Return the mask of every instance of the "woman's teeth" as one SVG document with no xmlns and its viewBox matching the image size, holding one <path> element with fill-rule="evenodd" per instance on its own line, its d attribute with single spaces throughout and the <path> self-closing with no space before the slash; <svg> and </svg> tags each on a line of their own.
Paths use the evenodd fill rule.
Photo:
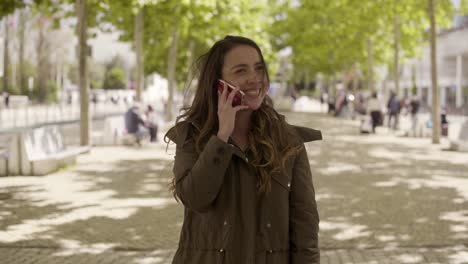
<svg viewBox="0 0 468 264">
<path fill-rule="evenodd" d="M 246 91 L 245 90 L 245 94 L 251 96 L 255 96 L 259 94 L 259 90 L 255 89 L 250 90 Z"/>
</svg>

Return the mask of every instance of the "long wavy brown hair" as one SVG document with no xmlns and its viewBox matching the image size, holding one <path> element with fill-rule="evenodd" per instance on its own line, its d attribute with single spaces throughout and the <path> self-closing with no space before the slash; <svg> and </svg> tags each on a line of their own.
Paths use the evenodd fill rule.
<svg viewBox="0 0 468 264">
<path fill-rule="evenodd" d="M 257 173 L 257 188 L 260 193 L 266 193 L 270 191 L 272 174 L 284 171 L 285 163 L 300 150 L 301 145 L 291 143 L 290 139 L 293 135 L 282 116 L 274 110 L 272 101 L 267 95 L 259 108 L 252 113 L 246 153 L 250 158 L 249 162 L 255 169 Z M 256 49 L 265 68 L 266 76 L 269 83 L 269 77 L 263 55 L 258 45 L 250 39 L 238 36 L 227 36 L 215 43 L 211 49 L 197 60 L 198 83 L 192 105 L 182 109 L 182 114 L 176 119 L 176 124 L 186 120 L 200 125 L 199 130 L 194 136 L 195 148 L 198 153 L 202 151 L 210 137 L 217 133 L 219 125 L 217 116 L 218 98 L 216 87 L 217 80 L 222 77 L 222 71 L 225 55 L 233 48 L 240 45 L 247 45 Z M 179 198 L 175 186 L 175 178 L 170 187 L 175 197 Z M 264 86 L 262 93 L 266 93 L 268 88 Z"/>
</svg>

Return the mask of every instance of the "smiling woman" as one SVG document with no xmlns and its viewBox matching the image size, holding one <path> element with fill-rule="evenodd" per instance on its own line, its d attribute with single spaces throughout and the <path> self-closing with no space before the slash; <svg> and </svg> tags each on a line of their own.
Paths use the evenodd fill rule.
<svg viewBox="0 0 468 264">
<path fill-rule="evenodd" d="M 280 264 L 319 263 L 318 236 L 318 215 L 309 162 L 304 145 L 305 142 L 321 139 L 321 131 L 289 125 L 283 116 L 277 113 L 272 106 L 271 100 L 266 94 L 269 87 L 269 76 L 261 50 L 255 42 L 244 37 L 228 36 L 214 44 L 212 48 L 199 59 L 198 87 L 193 102 L 177 120 L 176 124 L 165 136 L 177 144 L 172 187 L 175 197 L 185 205 L 184 221 L 180 237 L 179 247 L 172 263 L 259 263 Z M 225 84 L 223 91 L 218 91 L 217 84 L 220 78 L 236 87 L 230 92 Z M 232 106 L 233 99 L 240 90 L 245 94 L 241 105 Z"/>
</svg>

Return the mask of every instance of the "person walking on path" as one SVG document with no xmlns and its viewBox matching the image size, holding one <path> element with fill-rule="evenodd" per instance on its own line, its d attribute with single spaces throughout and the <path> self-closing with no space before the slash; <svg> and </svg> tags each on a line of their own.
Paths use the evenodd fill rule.
<svg viewBox="0 0 468 264">
<path fill-rule="evenodd" d="M 183 109 L 183 114 L 179 116 L 174 127 L 166 133 L 165 142 L 176 142 L 176 150 L 172 188 L 175 197 L 183 203 L 185 212 L 178 248 L 173 259 L 173 264 L 208 263 L 223 263 L 227 264 L 254 263 L 284 264 L 319 263 L 318 233 L 319 219 L 310 167 L 304 143 L 321 139 L 321 131 L 287 124 L 283 116 L 277 113 L 272 106 L 272 100 L 266 95 L 269 85 L 269 79 L 262 52 L 256 43 L 244 37 L 228 36 L 215 43 L 208 52 L 199 59 L 199 83 L 192 105 Z M 237 87 L 231 93 L 224 84 L 222 92 L 217 91 L 218 79 L 222 79 Z M 241 105 L 232 106 L 234 96 L 241 90 L 245 94 Z"/>
<path fill-rule="evenodd" d="M 157 142 L 158 122 L 156 113 L 151 105 L 147 105 L 147 108 L 145 112 L 146 120 L 146 127 L 148 128 L 150 135 L 150 142 Z"/>
<path fill-rule="evenodd" d="M 420 104 L 419 99 L 417 96 L 413 96 L 409 104 L 411 119 L 411 133 L 413 137 L 416 137 L 417 135 L 418 115 L 419 108 Z"/>
<path fill-rule="evenodd" d="M 375 133 L 376 128 L 380 122 L 382 113 L 381 110 L 382 107 L 380 101 L 377 96 L 377 92 L 373 92 L 373 93 L 367 104 L 367 113 L 369 113 L 371 118 L 372 129 L 372 133 Z"/>
<path fill-rule="evenodd" d="M 388 102 L 387 105 L 389 118 L 388 121 L 388 127 L 394 129 L 392 130 L 396 130 L 398 126 L 399 116 L 401 106 L 400 105 L 400 101 L 397 96 L 394 92 L 392 92 Z"/>
</svg>

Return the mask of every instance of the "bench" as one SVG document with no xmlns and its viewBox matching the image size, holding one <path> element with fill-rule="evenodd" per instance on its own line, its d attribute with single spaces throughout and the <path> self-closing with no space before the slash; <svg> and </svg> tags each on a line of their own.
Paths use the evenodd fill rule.
<svg viewBox="0 0 468 264">
<path fill-rule="evenodd" d="M 461 126 L 460 130 L 458 134 L 458 138 L 450 141 L 450 149 L 453 150 L 464 152 L 468 152 L 468 120 L 461 125 Z"/>
<path fill-rule="evenodd" d="M 64 144 L 63 135 L 57 126 L 46 126 L 29 129 L 15 134 L 10 143 L 8 164 L 7 165 L 7 174 L 12 175 L 45 175 L 56 171 L 61 168 L 75 163 L 77 155 L 89 151 L 90 146 L 67 148 Z"/>
</svg>

